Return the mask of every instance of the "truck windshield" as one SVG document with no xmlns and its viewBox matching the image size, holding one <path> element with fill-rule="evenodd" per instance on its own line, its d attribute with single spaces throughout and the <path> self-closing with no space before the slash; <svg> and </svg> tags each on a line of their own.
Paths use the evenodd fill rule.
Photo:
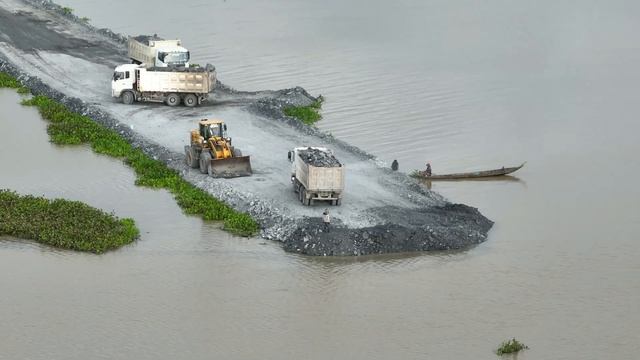
<svg viewBox="0 0 640 360">
<path fill-rule="evenodd" d="M 113 79 L 115 81 L 119 81 L 117 80 L 123 79 L 125 78 L 124 73 L 125 72 L 114 72 Z"/>
<path fill-rule="evenodd" d="M 183 65 L 189 61 L 190 55 L 188 51 L 186 52 L 158 52 L 158 59 L 164 63 L 168 65 Z"/>
</svg>

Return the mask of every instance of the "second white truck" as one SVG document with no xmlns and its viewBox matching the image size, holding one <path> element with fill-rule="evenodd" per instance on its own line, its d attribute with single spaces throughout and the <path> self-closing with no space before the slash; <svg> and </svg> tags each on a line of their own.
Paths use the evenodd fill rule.
<svg viewBox="0 0 640 360">
<path fill-rule="evenodd" d="M 112 80 L 112 96 L 119 99 L 126 104 L 132 104 L 137 101 L 142 102 L 164 102 L 170 106 L 175 106 L 181 103 L 189 107 L 193 107 L 202 103 L 214 89 L 216 84 L 216 72 L 212 66 L 201 68 L 183 68 L 179 69 L 163 68 L 146 69 L 143 65 L 125 64 L 116 67 Z"/>
<path fill-rule="evenodd" d="M 188 50 L 181 46 L 181 40 L 167 40 L 157 37 L 157 35 L 149 36 L 141 35 L 134 37 L 128 37 L 128 55 L 134 64 L 143 64 L 147 67 L 189 67 L 190 54 Z"/>
<path fill-rule="evenodd" d="M 322 147 L 298 147 L 288 152 L 288 159 L 292 163 L 291 180 L 294 190 L 298 195 L 298 199 L 304 205 L 310 206 L 316 201 L 330 201 L 331 205 L 340 205 L 343 196 L 344 186 L 345 167 L 333 154 L 329 149 Z"/>
</svg>

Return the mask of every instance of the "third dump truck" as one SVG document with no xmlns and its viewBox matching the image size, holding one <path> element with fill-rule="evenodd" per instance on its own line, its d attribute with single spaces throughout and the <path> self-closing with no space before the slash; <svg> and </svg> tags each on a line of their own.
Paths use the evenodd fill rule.
<svg viewBox="0 0 640 360">
<path fill-rule="evenodd" d="M 311 205 L 316 201 L 329 201 L 333 205 L 340 205 L 343 195 L 345 170 L 344 166 L 333 154 L 329 149 L 321 147 L 298 147 L 288 152 L 288 159 L 292 164 L 291 180 L 293 184 L 293 188 L 302 204 L 307 205 Z"/>
</svg>

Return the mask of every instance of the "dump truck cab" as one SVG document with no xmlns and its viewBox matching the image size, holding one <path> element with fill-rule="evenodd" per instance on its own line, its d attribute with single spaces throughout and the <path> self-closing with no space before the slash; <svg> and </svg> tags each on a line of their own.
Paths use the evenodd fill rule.
<svg viewBox="0 0 640 360">
<path fill-rule="evenodd" d="M 123 91 L 127 90 L 131 90 L 134 88 L 135 76 L 135 70 L 139 68 L 141 65 L 131 64 L 125 64 L 116 67 L 112 79 L 112 97 L 120 97 Z"/>
</svg>

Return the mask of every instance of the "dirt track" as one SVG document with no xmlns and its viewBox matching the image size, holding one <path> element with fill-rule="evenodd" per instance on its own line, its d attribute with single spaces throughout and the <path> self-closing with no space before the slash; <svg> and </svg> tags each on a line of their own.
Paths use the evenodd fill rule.
<svg viewBox="0 0 640 360">
<path fill-rule="evenodd" d="M 75 110 L 87 113 L 100 122 L 123 133 L 132 143 L 182 172 L 186 179 L 240 210 L 248 212 L 261 223 L 263 237 L 283 241 L 286 250 L 313 255 L 347 255 L 460 248 L 484 241 L 492 223 L 475 209 L 460 205 L 451 205 L 440 196 L 423 188 L 409 178 L 381 167 L 371 155 L 284 116 L 281 110 L 286 104 L 307 105 L 316 99 L 300 88 L 273 91 L 241 92 L 220 84 L 207 104 L 197 108 L 171 107 L 159 104 L 122 105 L 110 97 L 110 80 L 114 66 L 128 61 L 122 38 L 105 30 L 98 31 L 61 12 L 48 2 L 0 0 L 0 63 L 3 70 L 18 75 L 37 93 L 46 94 L 66 103 Z M 298 203 L 289 179 L 290 166 L 286 152 L 295 146 L 329 146 L 346 168 L 346 193 L 342 206 L 330 208 L 334 220 L 332 234 L 324 234 L 317 225 L 324 206 L 305 207 Z M 253 176 L 233 179 L 213 179 L 183 165 L 182 148 L 188 141 L 188 133 L 200 118 L 219 118 L 226 121 L 235 145 L 252 157 Z"/>
</svg>

